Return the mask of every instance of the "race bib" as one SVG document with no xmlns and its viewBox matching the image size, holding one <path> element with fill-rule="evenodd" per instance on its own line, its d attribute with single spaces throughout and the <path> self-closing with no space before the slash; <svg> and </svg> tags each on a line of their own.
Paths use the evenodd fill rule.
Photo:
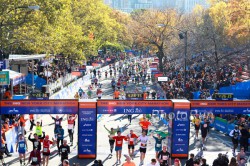
<svg viewBox="0 0 250 166">
<path fill-rule="evenodd" d="M 35 162 L 39 161 L 38 160 L 37 157 L 32 157 L 32 161 Z"/>
<path fill-rule="evenodd" d="M 40 133 L 40 130 L 36 130 L 36 133 Z"/>
<path fill-rule="evenodd" d="M 207 126 L 206 122 L 203 126 L 205 129 Z"/>
<path fill-rule="evenodd" d="M 56 121 L 56 125 L 59 125 L 61 123 L 58 121 Z"/>
<path fill-rule="evenodd" d="M 121 144 L 123 142 L 121 141 L 117 141 L 117 144 Z"/>
<path fill-rule="evenodd" d="M 163 145 L 160 144 L 156 144 L 156 147 L 159 148 Z"/>
<path fill-rule="evenodd" d="M 44 148 L 44 152 L 47 153 L 48 152 L 48 148 Z"/>
<path fill-rule="evenodd" d="M 168 160 L 168 156 L 164 155 L 163 157 L 162 155 L 163 160 Z"/>
<path fill-rule="evenodd" d="M 133 142 L 134 140 L 134 138 L 130 138 L 130 142 Z"/>
<path fill-rule="evenodd" d="M 144 147 L 147 145 L 145 143 L 141 143 L 141 146 Z"/>
<path fill-rule="evenodd" d="M 38 142 L 34 142 L 34 145 L 37 146 L 38 146 Z"/>
<path fill-rule="evenodd" d="M 58 137 L 61 137 L 61 135 L 58 135 Z"/>
<path fill-rule="evenodd" d="M 19 148 L 24 148 L 25 146 L 23 143 L 19 145 L 21 147 Z"/>
<path fill-rule="evenodd" d="M 63 153 L 67 151 L 66 150 L 65 148 L 62 148 L 62 151 Z"/>
</svg>

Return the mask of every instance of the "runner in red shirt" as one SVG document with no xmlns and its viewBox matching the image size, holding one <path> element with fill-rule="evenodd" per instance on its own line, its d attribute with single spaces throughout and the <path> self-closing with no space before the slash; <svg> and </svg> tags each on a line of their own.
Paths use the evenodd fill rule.
<svg viewBox="0 0 250 166">
<path fill-rule="evenodd" d="M 43 154 L 43 166 L 46 166 L 44 165 L 48 166 L 50 154 L 50 145 L 54 143 L 54 141 L 50 141 L 49 138 L 49 137 L 50 136 L 46 135 L 44 140 L 43 141 L 43 152 L 42 150 Z"/>
<path fill-rule="evenodd" d="M 71 116 L 73 115 L 68 115 L 68 121 L 67 119 L 68 123 L 68 132 L 71 144 L 72 147 L 73 145 L 73 139 L 74 131 L 75 121 L 77 117 L 77 115 Z"/>
<path fill-rule="evenodd" d="M 144 118 L 143 121 L 139 122 L 139 124 L 142 128 L 142 132 L 145 131 L 147 136 L 148 133 L 148 129 L 151 124 L 152 126 L 151 122 L 148 121 L 147 118 Z"/>
<path fill-rule="evenodd" d="M 132 159 L 133 161 L 134 155 L 134 149 L 135 139 L 139 138 L 138 137 L 137 135 L 133 133 L 133 130 L 130 130 L 130 134 L 127 135 L 126 141 L 130 141 L 128 143 L 128 153 Z"/>
<path fill-rule="evenodd" d="M 115 147 L 117 162 L 115 163 L 120 164 L 121 162 L 121 154 L 122 150 L 123 140 L 126 140 L 126 136 L 122 136 L 121 133 L 121 131 L 117 131 L 117 136 L 115 136 L 111 137 L 115 140 Z"/>
</svg>

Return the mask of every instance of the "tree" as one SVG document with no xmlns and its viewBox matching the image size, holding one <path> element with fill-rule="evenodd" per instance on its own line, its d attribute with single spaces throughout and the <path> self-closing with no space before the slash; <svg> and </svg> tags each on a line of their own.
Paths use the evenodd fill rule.
<svg viewBox="0 0 250 166">
<path fill-rule="evenodd" d="M 159 59 L 159 68 L 163 73 L 163 59 L 165 55 L 164 49 L 169 48 L 169 42 L 175 42 L 177 38 L 175 37 L 178 36 L 178 31 L 171 27 L 176 27 L 178 23 L 181 19 L 181 17 L 176 11 L 172 10 L 161 11 L 151 10 L 146 10 L 138 13 L 135 13 L 132 17 L 135 22 L 136 20 L 136 25 L 133 31 L 135 38 L 140 39 L 142 42 L 152 46 L 156 48 L 157 50 L 157 54 L 156 54 Z M 160 27 L 159 28 L 159 24 L 163 25 L 165 26 Z"/>
</svg>

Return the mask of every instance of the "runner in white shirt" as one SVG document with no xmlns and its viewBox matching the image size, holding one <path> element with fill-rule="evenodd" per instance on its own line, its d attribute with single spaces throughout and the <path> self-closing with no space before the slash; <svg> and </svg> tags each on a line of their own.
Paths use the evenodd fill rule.
<svg viewBox="0 0 250 166">
<path fill-rule="evenodd" d="M 137 142 L 141 141 L 139 142 L 141 142 L 140 145 L 140 165 L 143 165 L 144 163 L 145 156 L 146 152 L 147 144 L 148 139 L 149 139 L 147 135 L 146 137 L 146 133 L 147 132 L 143 131 L 141 136 L 137 139 Z"/>
</svg>

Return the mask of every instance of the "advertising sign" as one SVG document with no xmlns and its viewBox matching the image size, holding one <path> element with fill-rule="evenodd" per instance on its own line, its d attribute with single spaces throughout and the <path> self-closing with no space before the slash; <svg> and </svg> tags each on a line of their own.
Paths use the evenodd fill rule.
<svg viewBox="0 0 250 166">
<path fill-rule="evenodd" d="M 0 61 L 0 70 L 6 69 L 6 61 L 4 60 L 5 61 Z"/>
<path fill-rule="evenodd" d="M 168 113 L 172 111 L 172 102 L 167 100 L 145 100 L 141 101 L 136 100 L 132 101 L 122 100 L 98 100 L 97 103 L 97 113 L 100 114 L 149 114 L 154 113 L 152 114 L 163 113 Z"/>
<path fill-rule="evenodd" d="M 10 83 L 9 71 L 0 71 L 0 85 L 9 85 Z"/>
<path fill-rule="evenodd" d="M 163 75 L 163 73 L 158 73 L 154 74 L 155 79 L 156 78 L 164 76 Z"/>
<path fill-rule="evenodd" d="M 158 82 L 164 82 L 168 81 L 168 77 L 160 77 L 159 75 L 158 80 Z"/>
<path fill-rule="evenodd" d="M 173 125 L 172 134 L 173 132 L 172 139 L 172 149 L 171 151 L 172 157 L 184 158 L 188 158 L 189 144 L 189 140 L 190 120 L 190 104 L 187 100 L 187 102 L 174 102 L 174 114 L 175 116 L 173 120 Z"/>
<path fill-rule="evenodd" d="M 192 107 L 191 113 L 195 113 L 193 112 L 200 113 L 205 113 L 222 114 L 249 114 L 250 112 L 250 102 L 248 101 L 220 101 L 202 100 L 204 101 L 198 100 L 193 100 L 195 101 L 191 101 L 191 109 Z"/>
<path fill-rule="evenodd" d="M 6 101 L 1 101 L 1 113 L 4 114 L 78 114 L 78 101 L 76 100 L 4 100 Z"/>
<path fill-rule="evenodd" d="M 129 100 L 143 100 L 143 93 L 126 93 L 126 99 Z"/>
<path fill-rule="evenodd" d="M 96 148 L 97 132 L 97 121 L 96 116 L 97 118 L 96 109 L 96 102 L 80 102 L 79 105 L 79 124 L 78 129 L 79 127 L 78 140 L 80 140 L 78 143 L 78 156 L 79 158 L 92 159 L 96 158 L 96 152 L 97 146 Z"/>
</svg>

